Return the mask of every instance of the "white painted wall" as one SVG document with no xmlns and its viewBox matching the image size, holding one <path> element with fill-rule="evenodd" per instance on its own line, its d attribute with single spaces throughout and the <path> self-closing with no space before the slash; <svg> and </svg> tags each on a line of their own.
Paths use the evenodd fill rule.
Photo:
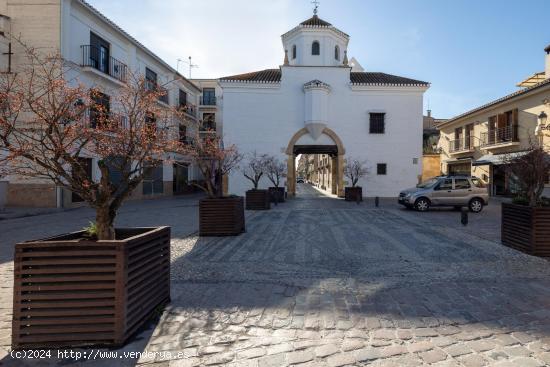
<svg viewBox="0 0 550 367">
<path fill-rule="evenodd" d="M 284 152 L 292 136 L 304 126 L 305 106 L 305 96 L 303 85 L 311 80 L 318 79 L 330 85 L 331 91 L 327 100 L 327 127 L 333 130 L 341 139 L 346 150 L 346 157 L 355 157 L 368 161 L 370 175 L 360 182 L 365 196 L 396 197 L 401 190 L 415 185 L 421 172 L 421 160 L 415 165 L 412 158 L 422 158 L 422 103 L 424 88 L 406 87 L 350 87 L 349 68 L 337 67 L 282 67 L 282 80 L 280 84 L 221 83 L 224 90 L 223 118 L 226 144 L 236 144 L 241 152 L 246 153 L 256 150 L 261 153 L 273 154 L 284 160 L 288 157 Z M 369 134 L 369 111 L 386 112 L 386 134 Z M 229 192 L 241 195 L 251 187 L 240 172 L 232 172 L 229 182 Z M 387 176 L 376 176 L 376 163 L 387 163 Z M 260 187 L 269 187 L 268 180 L 262 180 Z M 321 136 L 319 140 L 325 142 L 330 138 Z"/>
</svg>

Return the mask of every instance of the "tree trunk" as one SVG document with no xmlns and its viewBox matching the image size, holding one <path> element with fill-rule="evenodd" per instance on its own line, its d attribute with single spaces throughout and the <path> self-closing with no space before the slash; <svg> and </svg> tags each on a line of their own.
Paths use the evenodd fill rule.
<svg viewBox="0 0 550 367">
<path fill-rule="evenodd" d="M 98 240 L 114 240 L 115 238 L 114 222 L 115 216 L 110 210 L 109 206 L 103 206 L 96 209 L 96 218 L 97 232 Z"/>
</svg>

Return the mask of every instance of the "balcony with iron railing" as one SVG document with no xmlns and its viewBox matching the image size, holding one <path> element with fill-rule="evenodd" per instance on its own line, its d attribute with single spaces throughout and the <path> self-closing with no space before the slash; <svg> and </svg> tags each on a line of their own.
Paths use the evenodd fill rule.
<svg viewBox="0 0 550 367">
<path fill-rule="evenodd" d="M 116 59 L 110 56 L 108 50 L 92 45 L 81 45 L 82 60 L 81 67 L 89 67 L 99 71 L 121 82 L 126 82 L 127 76 L 127 65 Z"/>
<path fill-rule="evenodd" d="M 195 118 L 197 117 L 197 110 L 196 105 L 189 103 L 184 103 L 186 104 L 181 104 L 179 108 L 182 111 L 187 115 L 192 117 Z"/>
<path fill-rule="evenodd" d="M 475 140 L 476 138 L 472 135 L 452 140 L 449 141 L 449 152 L 452 153 L 459 153 L 470 152 L 474 150 L 475 150 Z"/>
<path fill-rule="evenodd" d="M 203 94 L 200 99 L 200 105 L 203 106 L 216 106 L 217 102 L 217 100 L 215 96 L 208 96 L 210 95 L 204 96 Z"/>
<path fill-rule="evenodd" d="M 488 148 L 495 146 L 519 144 L 518 131 L 518 125 L 510 125 L 508 126 L 494 129 L 487 132 L 481 133 L 480 138 L 481 143 L 481 147 Z"/>
</svg>

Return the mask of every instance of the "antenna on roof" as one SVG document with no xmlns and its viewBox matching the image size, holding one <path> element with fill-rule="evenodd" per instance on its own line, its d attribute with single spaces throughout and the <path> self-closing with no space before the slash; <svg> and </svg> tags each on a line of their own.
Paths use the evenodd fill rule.
<svg viewBox="0 0 550 367">
<path fill-rule="evenodd" d="M 318 11 L 318 9 L 320 2 L 318 0 L 314 0 L 310 2 L 313 4 L 314 4 L 314 9 L 313 11 L 314 15 L 317 15 Z"/>
<path fill-rule="evenodd" d="M 181 62 L 185 63 L 189 65 L 189 79 L 191 79 L 192 73 L 192 69 L 194 68 L 198 68 L 199 66 L 195 64 L 192 63 L 192 57 L 190 56 L 188 57 L 189 61 L 185 61 L 181 59 L 177 59 L 177 67 L 176 69 L 179 73 L 179 63 Z"/>
</svg>

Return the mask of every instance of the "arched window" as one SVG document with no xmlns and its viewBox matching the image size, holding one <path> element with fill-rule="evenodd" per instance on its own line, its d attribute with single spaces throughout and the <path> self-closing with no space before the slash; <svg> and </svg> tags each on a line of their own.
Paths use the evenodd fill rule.
<svg viewBox="0 0 550 367">
<path fill-rule="evenodd" d="M 335 46 L 335 48 L 334 55 L 335 59 L 339 61 L 340 59 L 340 51 L 339 46 Z"/>
<path fill-rule="evenodd" d="M 292 59 L 296 59 L 297 54 L 297 50 L 296 45 L 293 45 L 292 50 Z"/>
<path fill-rule="evenodd" d="M 320 55 L 320 45 L 318 41 L 314 41 L 312 44 L 312 55 Z"/>
</svg>

